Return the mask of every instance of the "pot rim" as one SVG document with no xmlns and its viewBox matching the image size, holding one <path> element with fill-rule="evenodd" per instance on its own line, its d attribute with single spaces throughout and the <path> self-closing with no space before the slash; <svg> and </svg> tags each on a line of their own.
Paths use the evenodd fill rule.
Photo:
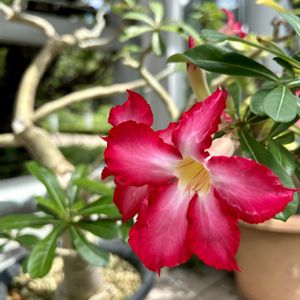
<svg viewBox="0 0 300 300">
<path fill-rule="evenodd" d="M 260 224 L 249 224 L 241 221 L 240 224 L 242 227 L 246 227 L 250 229 L 257 230 L 275 232 L 287 233 L 292 234 L 299 234 L 300 232 L 300 215 L 293 215 L 285 222 L 276 219 L 272 219 Z"/>
</svg>

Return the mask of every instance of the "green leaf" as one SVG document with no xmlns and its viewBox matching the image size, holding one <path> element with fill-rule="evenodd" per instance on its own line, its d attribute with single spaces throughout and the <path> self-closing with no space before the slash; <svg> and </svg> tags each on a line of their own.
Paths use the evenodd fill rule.
<svg viewBox="0 0 300 300">
<path fill-rule="evenodd" d="M 151 10 L 153 13 L 155 20 L 156 23 L 160 23 L 162 21 L 164 14 L 164 9 L 163 4 L 157 1 L 150 1 L 149 4 L 149 6 Z"/>
<path fill-rule="evenodd" d="M 263 104 L 263 109 L 266 114 L 271 117 L 274 121 L 279 122 L 288 122 L 292 120 L 296 117 L 297 113 L 297 98 L 290 91 L 286 86 L 278 86 L 267 94 L 264 99 Z"/>
<path fill-rule="evenodd" d="M 73 245 L 81 257 L 89 263 L 98 266 L 103 266 L 107 264 L 108 258 L 108 253 L 105 251 L 100 249 L 96 246 L 90 242 L 86 240 L 83 234 L 77 229 L 73 226 L 70 228 L 71 232 L 71 236 Z"/>
<path fill-rule="evenodd" d="M 82 221 L 78 223 L 78 227 L 79 226 L 83 229 L 88 231 L 97 236 L 106 239 L 113 239 L 118 237 L 119 235 L 119 230 L 117 225 L 115 221 L 109 220 L 99 220 L 95 221 Z"/>
<path fill-rule="evenodd" d="M 114 204 L 112 200 L 112 196 L 105 196 L 89 204 L 85 207 L 77 211 L 77 215 L 81 215 L 86 216 L 84 215 L 99 214 L 103 214 L 112 217 L 118 217 L 120 216 L 119 212 L 117 208 Z"/>
<path fill-rule="evenodd" d="M 270 141 L 269 142 L 267 148 L 272 154 L 279 162 L 283 167 L 287 173 L 288 175 L 292 176 L 294 172 L 295 168 L 295 161 L 293 155 L 284 147 L 277 142 L 272 140 Z"/>
<path fill-rule="evenodd" d="M 26 164 L 27 168 L 31 174 L 38 178 L 45 186 L 48 192 L 49 196 L 53 201 L 58 210 L 65 212 L 66 212 L 66 204 L 64 192 L 60 186 L 55 175 L 48 169 L 40 165 L 36 162 L 33 161 Z"/>
<path fill-rule="evenodd" d="M 291 178 L 284 169 L 276 158 L 261 144 L 254 139 L 249 135 L 246 130 L 240 130 L 239 133 L 241 148 L 244 155 L 255 160 L 264 165 L 270 168 L 280 179 L 280 180 L 285 187 L 294 188 L 293 182 Z M 280 220 L 285 221 L 292 215 L 296 212 L 298 205 L 298 196 L 295 192 L 293 199 L 287 206 L 285 209 L 274 217 Z"/>
<path fill-rule="evenodd" d="M 275 137 L 281 133 L 285 131 L 296 122 L 296 119 L 295 119 L 291 121 L 286 123 L 275 123 L 270 130 L 269 134 L 267 138 L 268 139 L 272 139 L 270 138 Z"/>
<path fill-rule="evenodd" d="M 259 37 L 258 39 L 257 37 L 257 41 L 265 47 L 271 49 L 272 49 L 277 52 L 283 54 L 281 55 L 286 55 L 286 53 L 278 46 L 274 43 L 274 42 L 263 39 Z"/>
<path fill-rule="evenodd" d="M 208 71 L 217 73 L 224 74 L 240 76 L 255 77 L 267 79 L 278 82 L 277 76 L 271 71 L 264 66 L 253 60 L 241 54 L 228 50 L 224 48 L 208 44 L 206 44 L 188 50 L 182 54 L 175 54 L 168 58 L 168 62 L 179 62 L 192 63 L 195 65 Z"/>
<path fill-rule="evenodd" d="M 16 237 L 16 241 L 17 241 L 23 246 L 30 249 L 34 247 L 40 240 L 37 236 L 28 234 L 23 234 L 25 235 L 19 235 Z"/>
<path fill-rule="evenodd" d="M 240 117 L 240 104 L 242 101 L 242 88 L 239 82 L 235 82 L 228 86 L 228 88 L 229 92 L 233 100 L 234 107 L 236 112 L 237 116 Z"/>
<path fill-rule="evenodd" d="M 28 259 L 27 266 L 27 270 L 31 277 L 32 278 L 39 278 L 45 276 L 49 271 L 51 267 L 55 253 L 55 250 L 57 245 L 57 241 L 63 230 L 65 226 L 61 225 L 60 226 L 54 227 L 53 231 L 45 238 L 37 243 L 33 249 Z"/>
<path fill-rule="evenodd" d="M 63 217 L 64 216 L 64 212 L 59 210 L 51 200 L 43 197 L 41 196 L 37 196 L 35 199 L 37 202 L 39 204 L 47 209 L 48 210 L 43 210 L 47 213 L 49 213 L 49 211 L 53 213 L 57 216 L 59 217 Z"/>
<path fill-rule="evenodd" d="M 214 43 L 218 43 L 223 42 L 228 39 L 228 35 L 224 33 L 217 31 L 209 29 L 205 29 L 201 31 L 201 33 L 202 37 L 209 42 Z"/>
<path fill-rule="evenodd" d="M 260 116 L 265 115 L 265 113 L 263 109 L 263 103 L 265 98 L 270 91 L 271 90 L 263 89 L 257 92 L 251 97 L 250 108 L 252 112 Z"/>
<path fill-rule="evenodd" d="M 128 240 L 129 232 L 134 223 L 132 222 L 134 221 L 130 220 L 125 223 L 122 223 L 119 230 L 122 238 L 126 243 Z"/>
<path fill-rule="evenodd" d="M 186 39 L 188 36 L 192 36 L 195 39 L 196 43 L 200 43 L 201 41 L 199 37 L 199 33 L 191 26 L 187 24 L 184 22 L 175 22 L 177 23 L 173 23 L 178 29 L 176 32 L 182 36 Z M 171 27 L 172 23 L 168 23 L 168 24 L 161 26 L 160 29 L 163 30 L 173 32 Z M 170 30 L 167 30 L 168 29 Z"/>
<path fill-rule="evenodd" d="M 281 12 L 280 14 L 285 20 L 286 21 L 291 25 L 299 37 L 300 37 L 300 18 L 293 14 L 294 13 L 288 12 Z"/>
<path fill-rule="evenodd" d="M 124 42 L 130 39 L 134 38 L 143 34 L 147 32 L 153 31 L 153 28 L 149 26 L 148 26 L 132 25 L 134 26 L 130 26 L 126 28 L 125 27 L 124 34 L 121 38 L 121 42 Z"/>
<path fill-rule="evenodd" d="M 22 229 L 28 227 L 34 227 L 46 225 L 51 224 L 55 224 L 59 221 L 58 220 L 53 218 L 54 217 L 46 216 L 40 216 L 32 214 L 16 214 L 12 215 L 9 215 L 1 217 L 0 218 L 0 229 L 3 230 L 18 229 Z"/>
<path fill-rule="evenodd" d="M 152 48 L 154 53 L 158 56 L 160 56 L 164 54 L 165 52 L 165 46 L 163 41 L 159 33 L 160 32 L 154 32 L 152 36 Z"/>
<path fill-rule="evenodd" d="M 96 194 L 105 195 L 112 195 L 114 191 L 105 184 L 99 181 L 94 180 L 86 178 L 82 178 L 74 180 L 74 184 L 86 190 Z"/>
<path fill-rule="evenodd" d="M 71 177 L 70 181 L 69 181 L 66 193 L 67 193 L 67 197 L 69 204 L 70 208 L 73 204 L 73 203 L 77 201 L 79 196 L 79 187 L 76 183 L 75 185 L 75 181 L 81 178 L 86 177 L 87 173 L 87 167 L 83 165 L 79 165 L 81 166 L 77 166 Z"/>
<path fill-rule="evenodd" d="M 279 136 L 274 139 L 275 140 L 280 144 L 286 145 L 294 142 L 295 140 L 295 134 L 292 132 L 286 132 L 288 133 Z"/>
<path fill-rule="evenodd" d="M 290 75 L 291 76 L 294 78 L 295 76 L 294 69 L 292 65 L 290 63 L 283 59 L 279 57 L 274 57 L 273 60 L 286 70 Z"/>
<path fill-rule="evenodd" d="M 151 26 L 154 26 L 154 22 L 153 21 L 148 15 L 138 12 L 130 12 L 123 15 L 123 19 L 128 19 L 143 22 Z"/>
</svg>

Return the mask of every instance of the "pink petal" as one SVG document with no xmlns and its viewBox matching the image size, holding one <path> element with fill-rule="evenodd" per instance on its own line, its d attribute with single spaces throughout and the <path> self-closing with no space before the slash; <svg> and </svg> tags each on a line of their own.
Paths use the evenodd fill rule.
<svg viewBox="0 0 300 300">
<path fill-rule="evenodd" d="M 107 167 L 104 167 L 101 173 L 101 179 L 103 180 L 107 178 L 108 177 L 113 176 L 113 175 Z"/>
<path fill-rule="evenodd" d="M 240 22 L 236 21 L 234 14 L 226 9 L 222 9 L 222 10 L 227 17 L 227 23 L 218 31 L 225 33 L 229 35 L 237 35 L 242 38 L 243 38 L 247 35 L 245 31 L 243 30 L 242 25 Z"/>
<path fill-rule="evenodd" d="M 271 218 L 276 214 L 283 210 L 293 197 L 294 189 L 285 188 L 271 170 L 264 166 L 250 159 L 239 157 L 233 157 L 217 156 L 212 158 L 205 164 L 211 176 L 213 184 L 219 196 L 221 197 L 227 208 L 239 218 L 249 223 L 259 223 Z"/>
<path fill-rule="evenodd" d="M 177 150 L 173 147 L 163 142 L 151 128 L 144 124 L 138 124 L 132 121 L 128 121 L 117 126 L 110 130 L 109 135 L 109 140 L 104 154 L 107 167 L 115 176 L 115 177 L 126 185 L 141 186 L 147 184 L 160 185 L 174 178 L 174 166 L 181 157 Z"/>
<path fill-rule="evenodd" d="M 223 212 L 214 194 L 211 190 L 204 198 L 200 199 L 198 197 L 194 197 L 190 204 L 188 211 L 188 219 L 189 223 L 188 234 L 188 239 L 191 250 L 202 260 L 207 264 L 217 269 L 234 270 L 239 270 L 239 269 L 234 258 L 238 248 L 240 240 L 240 236 L 239 229 L 237 225 L 237 220 L 229 214 L 227 215 Z"/>
<path fill-rule="evenodd" d="M 173 145 L 172 139 L 172 135 L 175 128 L 177 127 L 178 123 L 176 122 L 171 122 L 168 126 L 168 127 L 162 130 L 160 130 L 156 131 L 158 135 L 164 142 L 168 144 Z"/>
<path fill-rule="evenodd" d="M 141 95 L 133 91 L 128 90 L 128 100 L 123 104 L 115 107 L 111 109 L 108 121 L 111 125 L 116 126 L 123 122 L 129 121 L 130 120 L 135 121 L 138 123 L 143 123 L 150 126 L 153 124 L 153 117 L 150 105 L 147 102 Z"/>
<path fill-rule="evenodd" d="M 131 219 L 138 213 L 143 202 L 143 200 L 147 199 L 148 193 L 148 186 L 144 186 L 138 187 L 131 186 L 117 185 L 115 189 L 114 196 L 114 202 L 118 208 L 122 216 L 123 222 L 127 221 L 127 220 Z"/>
<path fill-rule="evenodd" d="M 189 156 L 195 159 L 201 160 L 209 155 L 204 151 L 210 147 L 212 140 L 211 135 L 217 131 L 221 115 L 225 108 L 226 104 L 227 91 L 217 88 L 217 90 L 203 102 L 195 104 L 190 110 L 183 114 L 179 122 L 178 126 L 173 133 L 173 142 L 183 156 Z"/>
<path fill-rule="evenodd" d="M 159 189 L 154 193 L 148 207 L 144 207 L 144 209 L 139 215 L 138 220 L 131 229 L 129 237 L 129 243 L 133 250 L 139 257 L 148 269 L 158 273 L 163 266 L 173 267 L 183 263 L 191 257 L 191 252 L 188 245 L 187 236 L 188 222 L 186 216 L 190 197 L 188 193 L 182 193 L 177 187 L 177 182 Z"/>
<path fill-rule="evenodd" d="M 231 134 L 227 134 L 219 138 L 214 139 L 210 147 L 207 151 L 209 152 L 210 156 L 221 156 L 219 155 L 227 156 L 231 156 L 234 154 L 235 148 L 235 144 L 231 137 Z"/>
</svg>

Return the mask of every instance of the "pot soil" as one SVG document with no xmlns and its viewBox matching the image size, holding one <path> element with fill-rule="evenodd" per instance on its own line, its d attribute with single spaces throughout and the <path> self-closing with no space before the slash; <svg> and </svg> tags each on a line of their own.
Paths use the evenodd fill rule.
<svg viewBox="0 0 300 300">
<path fill-rule="evenodd" d="M 100 243 L 100 247 L 114 253 L 110 255 L 110 260 L 108 265 L 102 269 L 103 291 L 97 295 L 97 300 L 142 300 L 149 292 L 154 282 L 154 278 L 155 274 L 146 269 L 128 246 L 119 241 L 104 241 Z M 14 265 L 0 275 L 0 300 L 52 300 L 56 288 L 63 279 L 62 269 L 63 263 L 61 258 L 56 258 L 51 270 L 48 275 L 43 278 L 32 280 L 28 274 L 20 274 L 15 276 L 18 266 Z M 3 290 L 4 284 L 11 286 L 9 294 Z M 92 296 L 91 299 L 96 300 Z"/>
<path fill-rule="evenodd" d="M 254 225 L 241 224 L 241 242 L 239 250 L 237 254 L 237 261 L 240 267 L 241 271 L 235 273 L 236 282 L 243 295 L 250 300 L 300 300 L 300 215 L 294 215 L 286 223 L 273 219 L 262 224 Z"/>
</svg>

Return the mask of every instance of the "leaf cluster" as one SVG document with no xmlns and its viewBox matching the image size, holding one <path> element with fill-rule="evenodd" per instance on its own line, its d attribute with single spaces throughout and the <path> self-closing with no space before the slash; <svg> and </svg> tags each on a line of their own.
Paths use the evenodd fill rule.
<svg viewBox="0 0 300 300">
<path fill-rule="evenodd" d="M 43 183 L 47 190 L 48 197 L 36 196 L 36 201 L 39 211 L 32 214 L 22 214 L 8 215 L 0 218 L 0 226 L 1 230 L 0 235 L 5 240 L 13 240 L 18 242 L 31 251 L 24 264 L 25 271 L 29 273 L 32 278 L 44 277 L 50 270 L 58 243 L 59 239 L 66 234 L 70 236 L 74 250 L 85 260 L 91 264 L 102 266 L 107 263 L 108 253 L 100 248 L 94 243 L 87 239 L 86 234 L 88 232 L 97 237 L 105 239 L 111 239 L 123 236 L 123 227 L 121 230 L 117 222 L 120 218 L 119 212 L 113 202 L 113 189 L 100 181 L 93 180 L 87 177 L 87 168 L 84 166 L 78 166 L 73 173 L 66 189 L 64 190 L 59 183 L 56 176 L 48 169 L 35 162 L 29 162 L 27 165 L 28 170 Z M 47 236 L 41 239 L 32 234 L 23 234 L 22 230 L 26 228 L 39 228 L 50 224 L 51 229 Z M 91 201 L 86 201 L 89 195 L 92 195 Z M 1 244 L 2 249 L 4 245 Z"/>
</svg>

